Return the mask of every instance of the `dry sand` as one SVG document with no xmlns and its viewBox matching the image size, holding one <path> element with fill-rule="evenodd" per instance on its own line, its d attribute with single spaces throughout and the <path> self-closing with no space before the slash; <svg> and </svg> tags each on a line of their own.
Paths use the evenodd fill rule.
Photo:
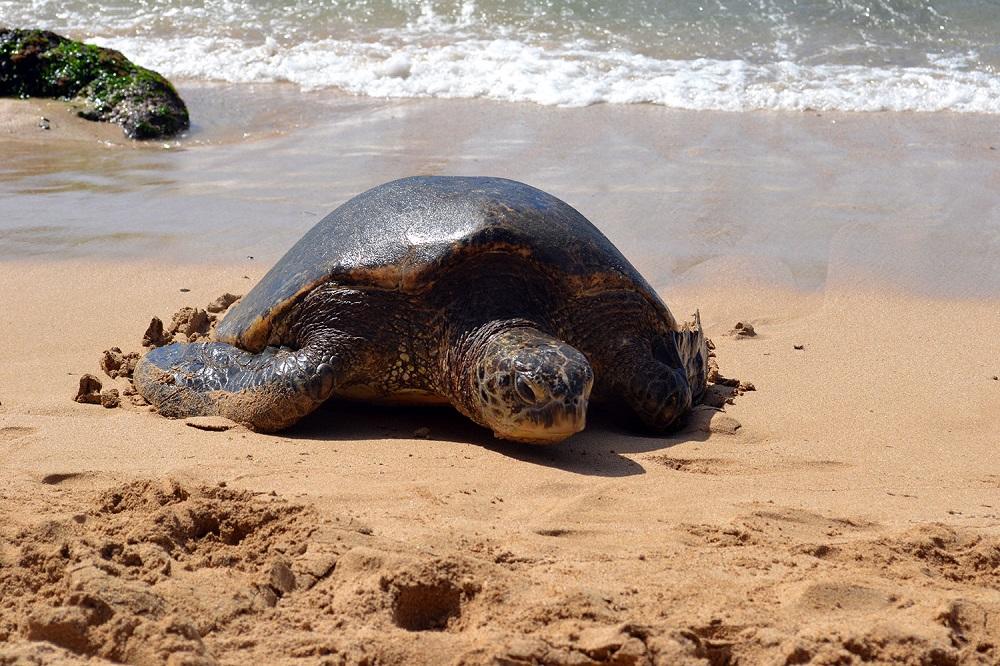
<svg viewBox="0 0 1000 666">
<path fill-rule="evenodd" d="M 669 439 L 638 437 L 596 415 L 587 431 L 554 448 L 502 444 L 449 410 L 381 409 L 335 403 L 280 436 L 197 429 L 130 404 L 113 409 L 71 402 L 81 372 L 99 374 L 106 387 L 127 385 L 99 373 L 99 352 L 113 345 L 135 351 L 152 314 L 165 318 L 183 305 L 203 306 L 224 292 L 244 293 L 268 266 L 115 260 L 7 260 L 0 268 L 0 664 L 128 662 L 134 664 L 408 663 L 519 664 L 838 663 L 997 664 L 1000 660 L 1000 312 L 997 300 L 920 295 L 860 279 L 828 279 L 822 289 L 804 292 L 741 278 L 747 265 L 722 257 L 709 270 L 660 291 L 678 317 L 699 308 L 724 374 L 753 382 L 757 388 L 725 408 L 731 432 L 690 428 Z M 759 335 L 742 340 L 725 335 L 738 320 L 751 322 Z"/>
</svg>

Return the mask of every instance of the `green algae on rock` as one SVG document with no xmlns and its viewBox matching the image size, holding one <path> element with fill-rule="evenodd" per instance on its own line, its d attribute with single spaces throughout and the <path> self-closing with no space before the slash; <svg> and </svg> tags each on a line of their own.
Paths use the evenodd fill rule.
<svg viewBox="0 0 1000 666">
<path fill-rule="evenodd" d="M 117 51 L 71 40 L 49 31 L 14 29 L 0 26 L 0 97 L 49 97 L 67 99 L 78 106 L 78 115 L 89 120 L 112 122 L 121 125 L 126 135 L 134 139 L 150 139 L 173 135 L 189 127 L 189 116 L 185 105 L 171 84 L 159 74 L 134 64 Z"/>
</svg>

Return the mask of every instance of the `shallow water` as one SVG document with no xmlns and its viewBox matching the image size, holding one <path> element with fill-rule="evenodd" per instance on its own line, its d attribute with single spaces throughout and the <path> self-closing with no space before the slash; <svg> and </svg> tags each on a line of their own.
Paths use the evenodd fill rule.
<svg viewBox="0 0 1000 666">
<path fill-rule="evenodd" d="M 726 110 L 784 109 L 1000 112 L 1000 6 L 993 0 L 629 0 L 615 2 L 588 0 L 345 0 L 330 2 L 310 0 L 114 0 L 96 5 L 78 0 L 0 0 L 0 24 L 44 27 L 120 49 L 128 56 L 171 77 L 238 82 L 288 81 L 307 89 L 328 88 L 371 97 L 481 98 L 576 106 L 597 103 L 652 103 L 674 108 Z"/>
<path fill-rule="evenodd" d="M 303 93 L 285 85 L 231 86 L 187 83 L 180 86 L 196 120 L 190 136 L 167 144 L 109 145 L 96 142 L 47 143 L 43 152 L 32 142 L 0 140 L 4 166 L 0 170 L 0 258 L 141 257 L 166 261 L 219 261 L 265 270 L 322 216 L 353 195 L 382 182 L 414 174 L 498 175 L 524 181 L 560 196 L 597 224 L 656 286 L 757 281 L 805 290 L 855 286 L 872 281 L 918 291 L 956 296 L 995 297 L 1000 293 L 1000 208 L 994 195 L 1000 179 L 1000 137 L 991 116 L 960 114 L 844 114 L 680 112 L 659 107 L 603 105 L 574 109 L 479 101 L 430 100 L 382 101 L 323 92 Z"/>
</svg>

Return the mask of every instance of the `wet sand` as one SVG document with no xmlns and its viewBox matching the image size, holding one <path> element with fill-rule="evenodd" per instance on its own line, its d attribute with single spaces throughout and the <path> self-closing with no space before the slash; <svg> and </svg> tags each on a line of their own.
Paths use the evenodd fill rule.
<svg viewBox="0 0 1000 666">
<path fill-rule="evenodd" d="M 20 145 L 27 158 L 0 171 L 2 258 L 0 265 L 0 515 L 0 664 L 17 655 L 81 664 L 88 658 L 137 663 L 289 663 L 997 663 L 1000 651 L 1000 460 L 997 456 L 1000 358 L 995 187 L 998 177 L 992 120 L 976 116 L 689 114 L 642 107 L 565 110 L 469 102 L 385 102 L 319 98 L 285 131 L 290 111 L 279 102 L 246 111 L 245 138 L 212 111 L 226 96 L 199 88 L 189 95 L 205 126 L 169 147 L 108 145 L 89 139 L 87 125 L 39 140 L 28 122 L 0 141 L 4 156 Z M 489 173 L 522 179 L 564 197 L 599 225 L 652 281 L 676 316 L 699 309 L 724 373 L 755 384 L 724 413 L 741 425 L 733 434 L 689 428 L 669 438 L 639 437 L 597 413 L 585 432 L 552 449 L 501 443 L 450 411 L 332 404 L 287 433 L 207 432 L 130 405 L 112 410 L 70 401 L 81 372 L 98 373 L 99 352 L 113 345 L 136 351 L 149 318 L 246 290 L 297 237 L 331 207 L 369 185 L 409 173 Z M 725 335 L 737 320 L 752 322 L 759 335 L 745 340 Z"/>
</svg>

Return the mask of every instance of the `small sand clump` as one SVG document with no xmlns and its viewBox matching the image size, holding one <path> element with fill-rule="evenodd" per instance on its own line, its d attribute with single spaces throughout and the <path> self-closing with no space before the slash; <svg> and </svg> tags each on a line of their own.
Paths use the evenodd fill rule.
<svg viewBox="0 0 1000 666">
<path fill-rule="evenodd" d="M 101 404 L 101 395 L 102 383 L 96 376 L 86 373 L 80 377 L 78 390 L 74 398 L 75 402 L 86 404 Z"/>
<path fill-rule="evenodd" d="M 189 342 L 195 341 L 203 337 L 207 337 L 216 318 L 205 310 L 198 308 L 184 307 L 175 314 L 166 332 L 175 340 L 178 334 L 185 336 Z"/>
<path fill-rule="evenodd" d="M 165 328 L 162 319 L 154 316 L 143 335 L 141 343 L 144 348 L 158 348 L 179 339 L 189 342 L 210 338 L 218 321 L 218 313 L 222 313 L 242 297 L 227 292 L 217 298 L 205 308 L 183 307 L 173 315 L 170 326 Z M 141 407 L 149 404 L 142 396 L 138 395 L 131 381 L 137 364 L 141 356 L 140 352 L 125 352 L 116 346 L 103 351 L 98 365 L 111 379 L 124 379 L 129 382 L 122 392 L 112 388 L 102 393 L 100 380 L 89 374 L 82 375 L 80 386 L 74 400 L 81 403 L 100 404 L 110 408 L 122 405 L 121 396 L 127 397 L 131 405 Z M 203 427 L 209 430 L 224 430 L 228 427 Z M 196 428 L 200 425 L 188 424 Z"/>
<path fill-rule="evenodd" d="M 707 387 L 701 401 L 701 405 L 715 412 L 723 409 L 726 404 L 735 404 L 735 398 L 756 389 L 753 383 L 735 378 L 725 377 L 720 372 L 715 343 L 710 339 L 706 338 L 707 356 Z M 687 428 L 707 432 L 718 432 L 728 434 L 733 434 L 742 426 L 734 418 L 728 417 L 724 420 L 712 414 L 696 414 L 692 413 Z M 715 424 L 714 430 L 710 430 L 710 422 Z"/>
<path fill-rule="evenodd" d="M 158 317 L 153 317 L 146 331 L 143 336 L 142 343 L 143 347 L 158 347 L 163 346 L 171 342 L 173 338 L 173 334 L 166 334 L 163 323 Z"/>
<path fill-rule="evenodd" d="M 220 313 L 225 311 L 234 303 L 243 296 L 233 294 L 226 292 L 209 304 L 207 305 L 206 310 L 210 313 Z"/>
<path fill-rule="evenodd" d="M 687 429 L 702 432 L 729 435 L 733 435 L 743 426 L 738 420 L 726 414 L 718 408 L 707 404 L 694 406 L 688 418 Z"/>
<path fill-rule="evenodd" d="M 140 356 L 138 352 L 133 352 L 125 353 L 118 347 L 113 347 L 104 351 L 99 363 L 102 370 L 111 378 L 131 378 Z"/>
<path fill-rule="evenodd" d="M 729 335 L 738 338 L 756 337 L 757 334 L 752 324 L 748 322 L 741 322 L 736 323 L 734 327 L 729 331 Z"/>
<path fill-rule="evenodd" d="M 118 390 L 114 388 L 109 388 L 100 392 L 100 404 L 104 407 L 109 409 L 119 407 L 120 405 L 120 395 Z"/>
</svg>

